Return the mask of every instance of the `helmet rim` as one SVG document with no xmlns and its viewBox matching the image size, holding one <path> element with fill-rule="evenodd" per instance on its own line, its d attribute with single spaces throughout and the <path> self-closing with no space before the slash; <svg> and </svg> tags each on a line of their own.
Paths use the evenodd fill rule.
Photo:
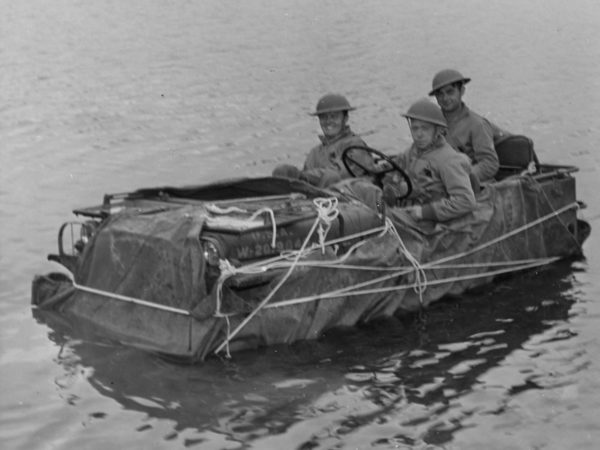
<svg viewBox="0 0 600 450">
<path fill-rule="evenodd" d="M 459 71 L 452 69 L 445 69 L 440 71 L 433 77 L 432 84 L 432 88 L 428 95 L 434 96 L 437 91 L 443 87 L 454 83 L 461 82 L 464 84 L 466 84 L 471 81 L 471 78 L 463 76 Z"/>
<path fill-rule="evenodd" d="M 335 112 L 352 111 L 356 109 L 355 107 L 351 106 L 347 99 L 343 95 L 330 93 L 323 96 L 318 101 L 314 112 L 308 114 L 312 116 L 317 116 L 331 112 Z"/>
<path fill-rule="evenodd" d="M 408 119 L 419 120 L 441 127 L 448 128 L 447 122 L 440 108 L 424 97 L 411 105 L 408 109 L 406 113 L 402 114 L 402 116 Z"/>
</svg>

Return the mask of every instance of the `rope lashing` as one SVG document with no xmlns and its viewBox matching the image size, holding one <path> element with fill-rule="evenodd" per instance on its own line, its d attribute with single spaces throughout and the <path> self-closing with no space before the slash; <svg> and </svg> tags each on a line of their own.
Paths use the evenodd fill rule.
<svg viewBox="0 0 600 450">
<path fill-rule="evenodd" d="M 551 263 L 559 259 L 558 257 L 522 260 L 523 261 L 489 263 L 478 265 L 442 265 L 444 263 L 464 257 L 488 247 L 557 216 L 570 209 L 578 208 L 577 203 L 572 203 L 541 217 L 534 221 L 517 228 L 505 234 L 464 252 L 420 265 L 418 270 L 432 270 L 437 268 L 458 267 L 480 267 L 502 265 L 510 265 L 514 267 L 483 273 L 426 282 L 421 281 L 421 289 L 428 286 L 469 279 L 492 276 L 513 271 L 521 270 Z M 287 300 L 271 304 L 268 308 L 306 302 L 339 297 L 343 295 L 357 295 L 380 292 L 384 292 L 408 288 L 403 286 L 394 286 L 387 288 L 372 289 L 351 292 L 356 289 L 361 289 L 391 279 L 415 270 L 414 264 L 411 268 L 404 268 L 380 277 L 336 290 L 313 296 Z M 302 265 L 322 265 L 314 262 L 303 262 Z M 418 280 L 416 286 L 415 283 L 407 286 L 419 289 Z M 281 262 L 276 265 L 284 268 L 285 263 Z M 297 260 L 290 267 L 300 265 Z M 333 264 L 328 267 L 335 267 Z"/>
<path fill-rule="evenodd" d="M 415 257 L 410 252 L 407 248 L 390 218 L 386 218 L 386 224 L 388 227 L 391 234 L 396 238 L 399 243 L 401 252 L 413 268 L 414 268 L 415 280 L 413 288 L 415 292 L 419 295 L 419 301 L 422 306 L 423 304 L 423 294 L 427 287 L 427 277 L 423 267 Z"/>
<path fill-rule="evenodd" d="M 507 239 L 526 230 L 542 223 L 571 209 L 578 209 L 579 205 L 575 202 L 553 211 L 550 213 L 500 236 L 466 251 L 430 262 L 425 265 L 432 266 L 461 258 L 470 254 L 472 254 L 497 243 Z"/>
<path fill-rule="evenodd" d="M 229 316 L 226 315 L 225 318 L 227 329 L 227 336 L 230 336 L 231 332 L 231 326 Z M 227 341 L 226 350 L 226 356 L 229 360 L 231 357 L 231 356 L 229 344 L 229 340 Z"/>
<path fill-rule="evenodd" d="M 338 199 L 334 197 L 328 198 L 315 198 L 313 202 L 317 209 L 318 216 L 317 219 L 319 223 L 317 230 L 319 238 L 319 245 L 323 254 L 325 253 L 325 240 L 333 222 L 336 220 L 339 215 L 338 203 Z"/>
<path fill-rule="evenodd" d="M 277 226 L 274 211 L 270 207 L 265 207 L 256 211 L 246 220 L 250 223 L 252 222 L 263 213 L 267 213 L 270 219 L 272 230 L 272 234 L 271 247 L 275 248 L 276 246 Z M 244 209 L 234 206 L 222 208 L 214 204 L 207 204 L 206 207 L 207 211 L 217 215 L 223 215 L 233 213 L 248 213 L 248 211 Z"/>
<path fill-rule="evenodd" d="M 318 267 L 327 267 L 340 268 L 344 267 L 343 262 L 347 260 L 355 251 L 358 248 L 366 243 L 365 241 L 359 241 L 354 244 L 341 256 L 334 260 L 316 261 L 307 261 L 297 262 L 295 266 Z M 295 253 L 290 252 L 285 255 L 287 257 L 280 262 L 276 261 L 265 266 L 266 270 L 289 267 L 289 263 L 287 262 Z M 314 247 L 312 247 L 302 256 L 307 256 L 310 254 Z M 328 246 L 332 244 L 326 242 L 324 246 Z M 376 270 L 379 268 L 374 268 L 372 269 Z M 337 246 L 337 243 L 332 245 Z M 336 256 L 337 252 L 335 252 Z"/>
<path fill-rule="evenodd" d="M 275 308 L 295 305 L 325 299 L 338 298 L 342 296 L 355 296 L 389 292 L 399 290 L 404 290 L 414 288 L 414 283 L 411 284 L 397 285 L 386 287 L 351 291 L 348 289 L 342 289 L 312 296 L 302 297 L 277 302 L 266 305 L 265 309 Z M 549 264 L 558 261 L 561 257 L 550 257 L 532 261 L 526 264 L 519 265 L 519 267 L 512 267 L 505 269 L 492 270 L 487 272 L 439 279 L 427 282 L 429 286 L 438 285 L 455 282 L 495 276 L 520 270 L 524 270 Z M 364 285 L 368 283 L 361 283 Z"/>
<path fill-rule="evenodd" d="M 520 227 L 506 234 L 467 251 L 420 265 L 421 269 L 450 268 L 464 268 L 506 265 L 519 265 L 520 267 L 512 268 L 486 273 L 480 276 L 487 276 L 550 263 L 555 261 L 559 258 L 534 259 L 502 262 L 491 262 L 483 264 L 467 264 L 447 265 L 443 263 L 469 255 L 534 226 L 562 213 L 570 209 L 579 208 L 578 203 L 572 203 L 539 218 L 535 221 Z M 228 262 L 224 262 L 222 268 L 222 276 L 223 280 L 238 273 L 259 273 L 274 268 L 281 268 L 288 267 L 292 269 L 297 266 L 324 266 L 335 267 L 335 264 L 346 259 L 351 254 L 350 250 L 341 258 L 336 260 L 331 264 L 327 262 L 299 262 L 300 257 L 307 254 L 304 248 L 296 252 L 295 262 L 291 264 L 285 262 L 282 257 L 277 257 L 270 260 L 271 265 L 263 265 L 256 263 L 236 268 Z M 152 302 L 78 284 L 71 276 L 74 289 L 126 302 L 187 316 L 192 315 L 189 311 Z M 342 293 L 350 296 L 349 290 L 381 282 L 411 271 L 412 269 L 407 267 L 385 268 L 372 268 L 368 267 L 339 265 L 338 268 L 347 268 L 355 270 L 392 271 L 392 273 L 378 278 L 339 290 L 332 292 L 337 296 Z M 324 244 L 329 245 L 362 236 L 385 232 L 386 228 L 379 227 L 342 238 L 335 239 Z M 323 293 L 313 299 L 327 298 L 333 293 Z M 441 280 L 436 281 L 429 281 L 427 285 L 439 284 Z M 313 226 L 311 233 L 315 231 Z M 394 287 L 387 289 L 392 291 Z M 363 244 L 362 241 L 356 244 Z"/>
<path fill-rule="evenodd" d="M 270 208 L 266 207 L 258 210 L 247 220 L 252 221 L 260 215 L 266 212 L 269 216 L 271 221 L 272 231 L 272 236 L 271 247 L 274 248 L 276 247 L 276 243 L 277 229 L 276 221 L 274 211 Z"/>
<path fill-rule="evenodd" d="M 239 273 L 246 274 L 254 274 L 266 272 L 268 269 L 265 267 L 254 267 L 256 268 L 243 267 L 237 268 L 225 259 L 219 259 L 219 266 L 220 274 L 216 284 L 216 300 L 215 317 L 226 317 L 228 315 L 221 312 L 223 285 L 227 279 Z"/>
<path fill-rule="evenodd" d="M 358 271 L 381 272 L 396 272 L 396 274 L 402 274 L 411 272 L 415 268 L 410 266 L 376 267 L 345 264 L 332 264 L 332 261 L 309 261 L 305 262 L 299 262 L 296 266 L 309 267 L 313 267 L 317 268 L 334 266 L 334 268 Z M 424 270 L 449 269 L 467 269 L 491 267 L 506 266 L 515 266 L 540 261 L 539 257 L 530 259 L 525 259 L 506 261 L 479 263 L 443 264 L 436 264 L 434 267 L 427 264 L 422 264 L 421 267 Z M 277 268 L 277 265 L 273 265 L 268 269 Z"/>
<path fill-rule="evenodd" d="M 494 239 L 463 252 L 423 264 L 412 258 L 401 239 L 399 239 L 401 249 L 411 267 L 391 268 L 372 268 L 356 266 L 346 266 L 342 264 L 359 245 L 363 245 L 365 241 L 358 242 L 340 258 L 331 262 L 299 261 L 316 249 L 308 245 L 315 230 L 319 235 L 319 248 L 323 251 L 325 246 L 333 245 L 359 237 L 389 232 L 399 238 L 397 231 L 391 222 L 384 227 L 380 227 L 325 242 L 329 228 L 339 213 L 337 202 L 330 199 L 321 199 L 325 201 L 315 203 L 318 212 L 318 216 L 300 249 L 292 254 L 283 255 L 267 260 L 236 268 L 228 262 L 223 262 L 220 288 L 226 279 L 239 273 L 258 273 L 274 268 L 288 268 L 287 272 L 277 285 L 255 310 L 231 333 L 229 317 L 238 313 L 222 315 L 227 322 L 227 338 L 215 352 L 219 352 L 224 346 L 228 347 L 231 340 L 263 307 L 270 308 L 342 296 L 353 296 L 411 288 L 420 294 L 421 303 L 422 294 L 428 286 L 495 275 L 551 263 L 559 259 L 558 257 L 481 264 L 465 264 L 449 265 L 443 264 L 479 251 L 555 217 L 567 228 L 559 216 L 567 210 L 580 208 L 576 202 L 564 206 L 550 213 Z M 288 300 L 267 304 L 285 282 L 296 267 L 308 265 L 358 269 L 396 271 L 379 278 L 315 296 Z M 125 302 L 191 317 L 190 311 L 78 284 L 72 279 L 73 287 L 78 290 Z M 499 266 L 497 265 L 513 265 L 513 267 L 431 281 L 427 281 L 424 270 L 430 270 L 438 268 Z M 411 285 L 393 286 L 369 289 L 367 287 L 412 271 L 416 274 L 416 281 Z M 247 211 L 234 207 L 223 209 L 214 205 L 208 210 L 217 214 L 227 214 L 232 212 L 247 213 Z M 276 236 L 276 225 L 273 210 L 262 209 L 256 212 L 253 217 L 265 212 L 269 214 L 273 228 L 273 242 Z M 217 312 L 219 314 L 221 297 L 217 296 L 219 302 Z M 545 193 L 546 200 L 550 203 Z"/>
<path fill-rule="evenodd" d="M 286 261 L 293 260 L 295 255 L 300 250 L 284 250 L 278 255 L 270 258 L 245 265 L 244 268 L 266 268 L 267 270 L 274 267 L 273 264 L 276 264 L 280 261 Z M 380 238 L 387 232 L 387 228 L 384 225 L 379 227 L 373 228 L 345 236 L 333 239 L 324 243 L 325 246 L 333 246 L 340 243 L 378 234 Z M 310 247 L 305 250 L 305 254 L 302 256 L 306 256 L 314 250 L 314 247 Z M 357 243 L 362 245 L 363 241 Z M 284 267 L 288 267 L 286 263 Z"/>
<path fill-rule="evenodd" d="M 220 215 L 225 214 L 229 214 L 234 212 L 239 213 L 247 213 L 248 211 L 244 209 L 234 206 L 229 207 L 225 208 L 222 208 L 214 204 L 206 204 L 205 206 L 207 210 L 208 211 L 214 214 L 218 214 Z"/>
<path fill-rule="evenodd" d="M 230 277 L 236 274 L 237 272 L 236 268 L 229 261 L 224 259 L 219 259 L 219 266 L 220 274 L 217 283 L 216 292 L 216 296 L 215 317 L 221 317 L 226 316 L 221 313 L 222 294 L 222 290 L 224 282 Z"/>
<path fill-rule="evenodd" d="M 421 267 L 427 269 L 431 268 L 432 269 L 436 268 L 443 263 L 461 258 L 477 252 L 508 238 L 524 231 L 557 216 L 570 209 L 578 208 L 578 204 L 575 202 L 565 206 L 546 215 L 539 218 L 532 222 L 526 224 L 498 237 L 466 251 L 430 262 L 422 264 Z M 406 272 L 395 273 L 377 278 L 354 286 L 355 287 L 378 283 L 402 274 Z M 351 286 L 343 289 L 342 291 L 348 291 L 353 287 Z M 521 270 L 519 267 L 513 270 Z M 428 282 L 429 286 L 434 283 Z M 550 262 L 545 262 L 543 264 L 547 264 Z M 544 259 L 540 259 L 542 262 Z M 509 272 L 510 270 L 505 271 Z"/>
<path fill-rule="evenodd" d="M 286 273 L 279 281 L 273 289 L 257 306 L 232 332 L 228 332 L 224 341 L 218 346 L 214 352 L 216 354 L 220 352 L 224 347 L 228 347 L 229 343 L 246 325 L 270 300 L 287 280 L 290 276 L 295 268 L 298 261 L 302 256 L 312 236 L 320 222 L 320 218 L 317 217 L 307 235 L 293 262 Z"/>
<path fill-rule="evenodd" d="M 191 316 L 190 311 L 161 304 L 154 302 L 152 302 L 141 299 L 123 295 L 78 284 L 71 275 L 70 278 L 74 288 L 84 292 L 90 293 L 110 298 L 121 301 L 126 302 L 161 310 L 166 311 L 185 316 Z"/>
<path fill-rule="evenodd" d="M 571 236 L 572 241 L 576 244 L 579 249 L 581 249 L 581 245 L 580 243 L 571 232 L 566 225 L 559 215 L 556 216 L 558 220 L 562 226 L 567 232 L 568 235 Z M 546 201 L 547 206 L 553 209 L 552 203 L 551 202 L 542 186 L 540 182 L 534 178 L 532 178 L 536 184 L 543 196 Z M 578 202 L 575 202 L 576 208 L 578 211 L 580 207 Z"/>
<path fill-rule="evenodd" d="M 249 274 L 256 273 L 263 273 L 269 270 L 280 268 L 290 268 L 290 263 L 279 264 L 276 262 L 270 264 L 254 265 L 248 265 L 237 268 L 231 264 L 228 260 L 220 260 L 219 265 L 220 275 L 217 281 L 216 298 L 216 317 L 224 317 L 228 315 L 221 312 L 222 298 L 222 289 L 224 284 L 227 279 L 239 273 Z M 318 224 L 317 232 L 321 232 L 320 237 L 325 238 L 331 226 L 332 221 L 336 219 L 339 214 L 337 198 L 316 198 L 313 202 L 317 208 L 318 214 L 315 223 Z M 288 261 L 292 259 L 294 267 L 305 265 L 298 260 L 307 255 L 312 251 L 312 247 L 307 250 L 287 251 L 281 253 L 280 257 Z M 364 244 L 364 241 L 360 241 L 353 246 L 340 258 L 328 264 L 336 264 L 345 261 L 357 247 Z M 319 245 L 323 252 L 325 246 L 330 244 L 322 240 Z M 322 230 L 321 227 L 324 221 L 327 225 L 327 230 Z"/>
</svg>

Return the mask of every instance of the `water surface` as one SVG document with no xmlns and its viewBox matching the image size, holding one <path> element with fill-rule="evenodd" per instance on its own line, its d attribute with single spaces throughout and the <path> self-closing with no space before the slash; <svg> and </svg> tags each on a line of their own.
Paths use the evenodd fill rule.
<svg viewBox="0 0 600 450">
<path fill-rule="evenodd" d="M 201 183 L 226 177 L 268 174 L 277 162 L 301 163 L 316 140 L 317 122 L 307 114 L 326 91 L 342 92 L 359 108 L 351 116 L 352 126 L 373 146 L 389 153 L 403 149 L 410 140 L 401 112 L 429 90 L 431 77 L 440 68 L 456 67 L 472 78 L 465 101 L 474 109 L 510 130 L 533 137 L 542 162 L 578 165 L 578 196 L 589 205 L 582 214 L 597 231 L 600 214 L 598 144 L 600 137 L 600 9 L 596 1 L 500 1 L 489 4 L 473 0 L 448 2 L 392 1 L 157 1 L 0 0 L 0 93 L 0 440 L 3 448 L 39 449 L 164 448 L 240 449 L 423 448 L 466 449 L 593 449 L 600 439 L 597 415 L 600 405 L 599 261 L 595 250 L 600 244 L 594 231 L 584 247 L 586 260 L 558 264 L 434 307 L 420 320 L 398 320 L 328 334 L 319 340 L 237 354 L 233 360 L 212 359 L 199 366 L 181 366 L 133 349 L 71 339 L 60 323 L 38 323 L 29 306 L 31 277 L 56 269 L 44 257 L 55 250 L 57 229 L 74 208 L 100 202 L 103 194 L 151 186 Z"/>
</svg>

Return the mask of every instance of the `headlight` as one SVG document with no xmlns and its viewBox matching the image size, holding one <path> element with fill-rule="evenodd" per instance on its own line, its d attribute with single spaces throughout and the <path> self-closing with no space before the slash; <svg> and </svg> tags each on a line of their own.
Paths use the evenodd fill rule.
<svg viewBox="0 0 600 450">
<path fill-rule="evenodd" d="M 219 266 L 219 262 L 221 258 L 221 254 L 220 250 L 218 246 L 215 242 L 207 240 L 203 240 L 202 243 L 203 250 L 203 254 L 204 258 L 208 265 L 217 267 Z"/>
</svg>

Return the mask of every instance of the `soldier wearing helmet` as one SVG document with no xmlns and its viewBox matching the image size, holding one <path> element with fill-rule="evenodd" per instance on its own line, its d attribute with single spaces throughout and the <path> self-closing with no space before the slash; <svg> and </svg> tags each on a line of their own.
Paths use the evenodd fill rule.
<svg viewBox="0 0 600 450">
<path fill-rule="evenodd" d="M 455 69 L 446 69 L 437 73 L 432 80 L 432 89 L 428 94 L 435 97 L 448 123 L 448 132 L 446 138 L 449 144 L 469 157 L 473 165 L 473 172 L 481 182 L 492 181 L 499 168 L 498 157 L 493 144 L 508 133 L 501 129 L 467 107 L 463 101 L 465 85 L 472 80 L 464 76 Z"/>
<path fill-rule="evenodd" d="M 398 198 L 405 192 L 401 184 L 389 174 L 383 179 L 383 199 L 389 206 L 401 206 L 416 220 L 424 219 L 442 222 L 457 218 L 474 210 L 476 203 L 470 175 L 472 170 L 470 161 L 465 155 L 458 152 L 448 144 L 444 136 L 447 128 L 446 118 L 438 106 L 424 98 L 412 104 L 405 114 L 414 143 L 403 153 L 393 159 L 409 175 L 413 185 L 413 190 L 409 197 L 399 202 Z"/>
<path fill-rule="evenodd" d="M 283 164 L 276 167 L 273 172 L 273 176 L 280 176 L 292 178 L 299 178 L 320 187 L 326 187 L 338 181 L 351 177 L 341 160 L 342 153 L 350 146 L 366 146 L 365 142 L 351 130 L 348 124 L 348 112 L 355 109 L 344 96 L 337 94 L 327 94 L 320 98 L 312 115 L 318 117 L 319 123 L 323 133 L 320 137 L 320 144 L 311 149 L 307 156 L 302 170 L 288 164 Z M 369 168 L 374 165 L 369 155 L 361 152 L 356 154 L 356 160 Z"/>
</svg>

